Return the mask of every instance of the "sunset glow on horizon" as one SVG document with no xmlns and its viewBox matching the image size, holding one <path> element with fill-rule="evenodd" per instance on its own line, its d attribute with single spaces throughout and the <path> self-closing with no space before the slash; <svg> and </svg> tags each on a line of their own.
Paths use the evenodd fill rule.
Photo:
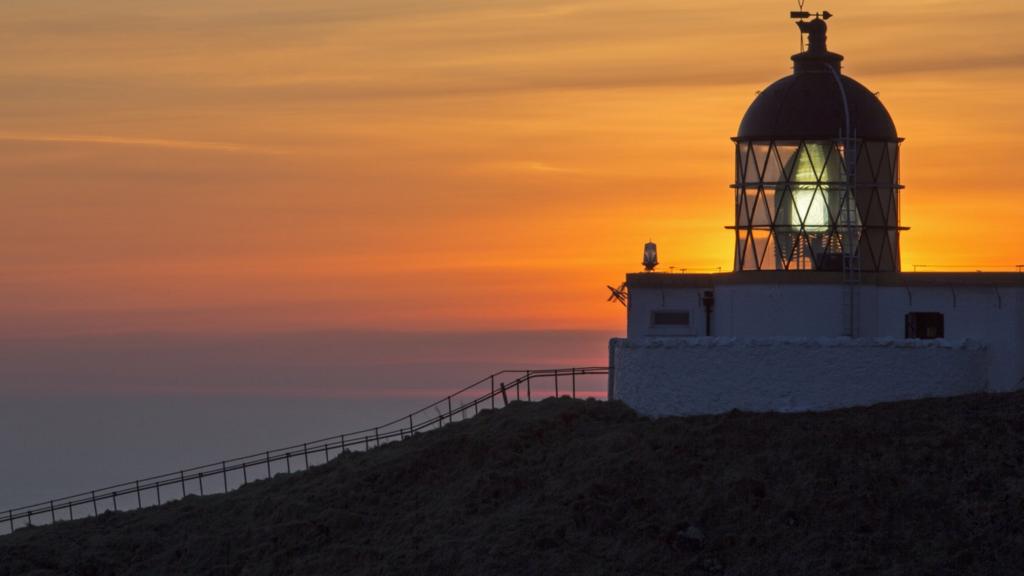
<svg viewBox="0 0 1024 576">
<path fill-rule="evenodd" d="M 787 15 L 796 2 L 565 1 L 444 2 L 298 0 L 285 4 L 263 0 L 107 1 L 100 6 L 68 0 L 14 0 L 5 6 L 0 173 L 4 174 L 0 290 L 0 338 L 129 332 L 249 332 L 331 329 L 425 331 L 572 329 L 622 331 L 623 308 L 606 302 L 606 286 L 639 269 L 643 242 L 657 241 L 663 269 L 732 270 L 732 217 L 733 135 L 755 92 L 790 72 L 790 56 L 799 50 L 799 34 Z M 903 270 L 932 265 L 1008 270 L 1023 262 L 1024 186 L 1014 177 L 1024 119 L 1019 103 L 1024 77 L 1023 5 L 1018 2 L 834 0 L 806 8 L 830 10 L 829 48 L 845 56 L 843 71 L 879 94 L 905 140 L 902 151 Z"/>
</svg>

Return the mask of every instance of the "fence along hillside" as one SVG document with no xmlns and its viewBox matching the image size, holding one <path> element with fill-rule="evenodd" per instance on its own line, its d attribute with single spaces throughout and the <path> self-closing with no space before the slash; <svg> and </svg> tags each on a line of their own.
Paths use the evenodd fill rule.
<svg viewBox="0 0 1024 576">
<path fill-rule="evenodd" d="M 608 367 L 525 370 L 505 370 L 494 373 L 410 414 L 375 427 L 342 434 L 118 484 L 0 512 L 0 534 L 10 533 L 23 527 L 99 515 L 106 511 L 132 510 L 165 503 L 191 494 L 202 495 L 227 492 L 255 480 L 269 478 L 278 473 L 300 471 L 326 462 L 344 451 L 365 450 L 474 416 L 481 410 L 501 408 L 513 401 L 532 401 L 554 396 L 588 396 L 598 389 L 593 384 L 597 377 L 608 375 Z"/>
</svg>

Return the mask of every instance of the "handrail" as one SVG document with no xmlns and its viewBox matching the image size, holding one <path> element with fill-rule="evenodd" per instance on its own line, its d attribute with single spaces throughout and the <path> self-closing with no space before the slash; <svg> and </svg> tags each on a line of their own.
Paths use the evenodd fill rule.
<svg viewBox="0 0 1024 576">
<path fill-rule="evenodd" d="M 525 400 L 532 401 L 535 396 L 531 384 L 534 379 L 554 379 L 552 394 L 535 397 L 560 396 L 559 377 L 569 377 L 570 392 L 566 396 L 576 397 L 577 376 L 608 375 L 608 367 L 584 367 L 576 368 L 521 370 L 504 370 L 496 372 L 420 409 L 381 425 L 251 454 L 112 485 L 99 489 L 0 511 L 0 527 L 10 533 L 21 527 L 32 524 L 33 520 L 57 522 L 59 513 L 73 521 L 76 508 L 87 507 L 85 516 L 95 516 L 106 510 L 118 510 L 118 497 L 134 496 L 132 509 L 140 509 L 152 504 L 143 502 L 143 495 L 154 496 L 157 505 L 170 500 L 161 494 L 161 488 L 176 487 L 182 498 L 189 495 L 189 483 L 198 485 L 198 495 L 206 495 L 204 479 L 221 478 L 222 493 L 250 483 L 250 469 L 266 469 L 262 478 L 255 474 L 252 479 L 269 478 L 274 475 L 272 464 L 284 462 L 287 473 L 292 472 L 292 459 L 300 458 L 304 469 L 330 461 L 332 450 L 343 452 L 353 449 L 369 449 L 394 440 L 402 440 L 426 429 L 439 428 L 455 421 L 456 416 L 463 420 L 471 409 L 476 416 L 480 409 L 497 408 L 497 398 L 502 398 L 502 407 L 508 403 L 510 390 L 515 392 L 515 400 L 524 400 L 521 386 L 526 383 Z M 485 385 L 490 385 L 482 395 L 472 397 L 457 406 L 453 406 L 453 400 L 465 400 L 467 395 Z M 229 472 L 242 472 L 241 483 L 231 488 L 229 484 Z M 500 381 L 514 375 L 509 382 Z M 429 411 L 430 417 L 422 417 Z M 16 524 L 24 519 L 22 526 Z"/>
</svg>

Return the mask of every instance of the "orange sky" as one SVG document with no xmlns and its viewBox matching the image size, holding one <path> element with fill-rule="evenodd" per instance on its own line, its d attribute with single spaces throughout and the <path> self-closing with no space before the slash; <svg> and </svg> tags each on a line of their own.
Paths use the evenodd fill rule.
<svg viewBox="0 0 1024 576">
<path fill-rule="evenodd" d="M 234 331 L 334 328 L 423 330 L 574 328 L 622 329 L 623 308 L 605 303 L 605 285 L 638 268 L 643 241 L 657 240 L 664 266 L 730 269 L 732 146 L 730 139 L 755 92 L 786 73 L 800 39 L 787 14 L 797 3 L 724 0 L 553 1 L 269 0 L 104 0 L 7 0 L 0 35 L 4 62 L 0 70 L 0 336 L 167 330 Z M 1016 173 L 1024 115 L 1019 104 L 1024 75 L 1024 5 L 1018 1 L 834 0 L 820 7 L 832 11 L 829 48 L 846 55 L 846 72 L 878 92 L 904 137 L 904 264 L 994 266 L 1024 263 L 1022 187 Z"/>
</svg>

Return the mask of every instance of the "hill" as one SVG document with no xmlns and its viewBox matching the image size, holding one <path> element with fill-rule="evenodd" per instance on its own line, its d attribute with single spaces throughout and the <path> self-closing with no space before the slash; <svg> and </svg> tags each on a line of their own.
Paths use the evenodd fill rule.
<svg viewBox="0 0 1024 576">
<path fill-rule="evenodd" d="M 348 453 L 323 466 L 254 483 L 225 495 L 191 497 L 159 507 L 22 530 L 0 539 L 0 575 L 202 574 L 219 575 L 303 574 L 404 575 L 674 574 L 685 575 L 1024 574 L 1024 393 L 925 400 L 814 414 L 729 414 L 707 417 L 644 419 L 619 403 L 554 399 L 532 404 L 520 403 L 365 453 Z"/>
</svg>

